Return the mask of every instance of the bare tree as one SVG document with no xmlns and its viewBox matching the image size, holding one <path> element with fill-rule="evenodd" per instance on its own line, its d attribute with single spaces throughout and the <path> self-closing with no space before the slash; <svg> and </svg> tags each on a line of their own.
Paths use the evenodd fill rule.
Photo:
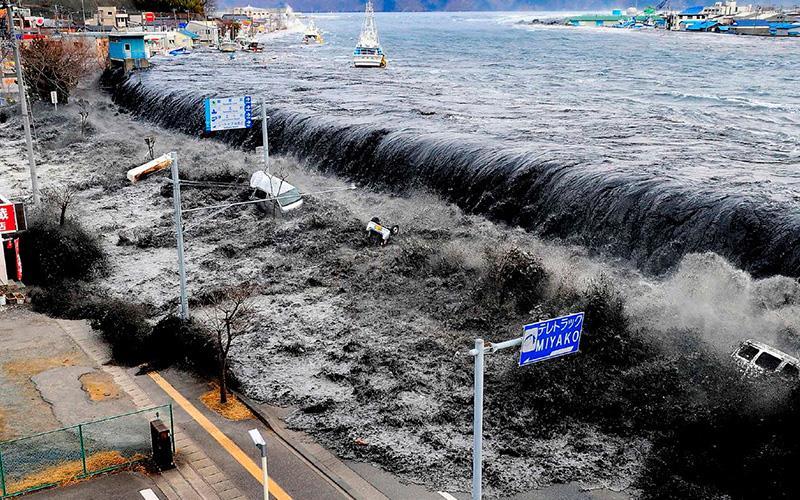
<svg viewBox="0 0 800 500">
<path fill-rule="evenodd" d="M 20 47 L 22 62 L 26 76 L 26 82 L 30 87 L 34 94 L 43 100 L 49 100 L 51 91 L 56 91 L 58 95 L 58 101 L 62 103 L 68 103 L 70 93 L 90 70 L 94 60 L 93 49 L 81 40 L 36 39 Z"/>
<path fill-rule="evenodd" d="M 235 339 L 246 333 L 246 328 L 255 313 L 251 300 L 253 293 L 253 288 L 245 285 L 226 289 L 216 292 L 219 300 L 211 311 L 205 315 L 205 324 L 213 334 L 217 353 L 219 373 L 220 403 L 227 404 L 227 378 L 228 356 L 231 347 Z"/>
<path fill-rule="evenodd" d="M 151 135 L 150 136 L 146 136 L 144 140 L 148 148 L 149 160 L 154 160 L 154 147 L 156 140 L 155 136 Z"/>
<path fill-rule="evenodd" d="M 66 185 L 60 185 L 56 186 L 49 186 L 41 190 L 44 202 L 56 208 L 59 212 L 59 225 L 63 227 L 66 221 L 66 213 L 68 208 L 74 200 L 75 194 L 75 190 L 72 186 Z"/>
<path fill-rule="evenodd" d="M 88 103 L 85 99 L 81 99 L 78 101 L 78 105 L 81 111 L 79 112 L 81 120 L 81 136 L 83 137 L 85 134 L 86 128 L 88 124 L 88 119 L 89 115 L 88 108 Z"/>
</svg>

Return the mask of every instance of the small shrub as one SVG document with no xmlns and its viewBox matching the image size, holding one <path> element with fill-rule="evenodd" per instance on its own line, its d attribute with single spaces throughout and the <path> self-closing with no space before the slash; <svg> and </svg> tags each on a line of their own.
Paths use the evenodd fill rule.
<svg viewBox="0 0 800 500">
<path fill-rule="evenodd" d="M 95 302 L 91 322 L 93 328 L 100 331 L 105 341 L 111 345 L 113 358 L 120 363 L 133 364 L 141 363 L 149 357 L 151 350 L 150 335 L 152 330 L 148 322 L 144 306 L 117 299 L 103 299 Z"/>
<path fill-rule="evenodd" d="M 118 232 L 118 246 L 135 246 L 142 249 L 151 248 L 161 248 L 175 246 L 175 237 L 169 230 L 165 229 L 137 228 L 130 230 L 122 230 Z"/>
<path fill-rule="evenodd" d="M 46 285 L 62 283 L 67 280 L 87 280 L 104 272 L 106 265 L 106 257 L 98 238 L 87 230 L 77 221 L 73 219 L 66 220 L 62 227 L 56 220 L 40 212 L 32 215 L 27 231 L 21 233 L 20 244 L 21 258 L 24 264 L 24 280 L 31 285 Z"/>
<path fill-rule="evenodd" d="M 434 252 L 433 248 L 428 244 L 414 240 L 407 240 L 400 246 L 399 253 L 395 260 L 396 271 L 405 275 L 410 275 L 421 271 L 427 267 L 429 259 Z"/>
<path fill-rule="evenodd" d="M 200 373 L 206 375 L 217 374 L 217 361 L 215 348 L 208 333 L 201 324 L 192 319 L 185 321 L 174 315 L 162 318 L 153 328 L 151 338 L 153 356 L 151 360 L 155 367 L 162 368 L 175 364 L 185 364 Z"/>
<path fill-rule="evenodd" d="M 617 366 L 621 367 L 630 366 L 648 357 L 646 353 L 646 345 L 643 338 L 631 329 L 630 321 L 625 311 L 624 300 L 607 277 L 602 276 L 598 279 L 590 282 L 581 299 L 581 306 L 585 313 L 584 330 L 581 347 L 586 353 L 590 353 L 609 366 Z"/>
<path fill-rule="evenodd" d="M 482 286 L 485 296 L 494 299 L 494 303 L 497 308 L 502 308 L 510 304 L 520 313 L 528 312 L 533 306 L 543 298 L 549 279 L 548 275 L 541 261 L 532 254 L 514 246 L 502 252 L 491 250 L 487 251 L 487 265 L 482 282 Z"/>
</svg>

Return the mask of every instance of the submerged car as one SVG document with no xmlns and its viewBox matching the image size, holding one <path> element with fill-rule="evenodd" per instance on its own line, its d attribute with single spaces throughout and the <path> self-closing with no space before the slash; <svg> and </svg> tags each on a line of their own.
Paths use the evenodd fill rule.
<svg viewBox="0 0 800 500">
<path fill-rule="evenodd" d="M 768 373 L 775 373 L 792 380 L 800 379 L 800 359 L 786 353 L 761 342 L 751 339 L 747 339 L 741 343 L 732 354 L 733 358 L 746 375 L 755 376 Z"/>
<path fill-rule="evenodd" d="M 303 198 L 298 189 L 283 179 L 259 170 L 252 174 L 250 181 L 250 185 L 254 190 L 254 196 L 264 200 L 264 202 L 255 204 L 262 212 L 268 212 L 271 206 L 277 206 L 283 214 L 301 207 L 303 203 Z"/>
<path fill-rule="evenodd" d="M 373 217 L 367 225 L 366 230 L 371 244 L 376 245 L 385 246 L 391 237 L 397 235 L 399 232 L 399 226 L 397 225 L 388 228 L 382 225 L 378 217 Z"/>
</svg>

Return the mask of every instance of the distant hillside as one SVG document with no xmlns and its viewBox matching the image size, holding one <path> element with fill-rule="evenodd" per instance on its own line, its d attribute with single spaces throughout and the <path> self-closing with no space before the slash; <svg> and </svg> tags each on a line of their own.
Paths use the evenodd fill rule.
<svg viewBox="0 0 800 500">
<path fill-rule="evenodd" d="M 110 6 L 129 11 L 142 11 L 171 12 L 173 8 L 180 12 L 201 12 L 204 0 L 83 0 L 83 4 L 88 19 L 97 11 L 98 6 Z M 28 1 L 22 0 L 22 6 L 31 9 L 33 14 L 45 14 L 49 17 L 51 13 L 55 12 L 55 6 L 58 5 L 58 11 L 66 15 L 70 13 L 78 20 L 81 16 L 82 0 L 38 0 Z M 237 5 L 243 5 L 247 2 L 231 2 Z M 205 0 L 211 5 L 211 1 Z"/>
</svg>

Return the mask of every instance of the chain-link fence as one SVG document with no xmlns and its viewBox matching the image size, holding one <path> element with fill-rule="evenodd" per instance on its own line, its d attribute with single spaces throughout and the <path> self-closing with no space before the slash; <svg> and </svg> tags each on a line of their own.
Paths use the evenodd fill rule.
<svg viewBox="0 0 800 500">
<path fill-rule="evenodd" d="M 160 418 L 174 434 L 172 408 L 171 404 L 97 420 L 0 443 L 0 499 L 63 483 L 122 467 L 152 457 L 152 444 L 150 430 L 150 421 Z M 174 435 L 172 445 L 174 450 Z"/>
</svg>

